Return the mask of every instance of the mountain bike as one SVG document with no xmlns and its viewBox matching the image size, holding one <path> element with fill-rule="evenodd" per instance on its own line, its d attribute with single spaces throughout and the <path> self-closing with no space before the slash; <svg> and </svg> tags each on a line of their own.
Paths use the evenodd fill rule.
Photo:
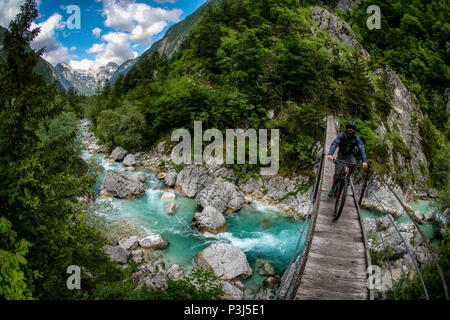
<svg viewBox="0 0 450 320">
<path fill-rule="evenodd" d="M 346 166 L 340 172 L 338 181 L 335 187 L 334 195 L 336 199 L 335 206 L 333 214 L 333 222 L 336 222 L 340 217 L 344 207 L 346 199 L 348 188 L 350 184 L 351 168 L 355 167 L 356 168 L 360 168 L 363 166 L 359 164 L 353 164 L 342 160 L 334 159 L 333 162 L 336 163 L 341 163 Z"/>
</svg>

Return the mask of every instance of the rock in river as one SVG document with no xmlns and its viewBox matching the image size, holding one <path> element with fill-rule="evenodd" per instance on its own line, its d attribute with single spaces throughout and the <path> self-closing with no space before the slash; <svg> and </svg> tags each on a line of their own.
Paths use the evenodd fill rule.
<svg viewBox="0 0 450 320">
<path fill-rule="evenodd" d="M 192 225 L 196 227 L 199 231 L 204 232 L 209 232 L 215 234 L 221 233 L 226 231 L 226 223 L 225 219 L 223 215 L 220 211 L 215 208 L 211 206 L 206 206 L 200 214 L 200 212 L 196 213 L 192 221 Z"/>
<path fill-rule="evenodd" d="M 197 265 L 205 269 L 212 269 L 216 276 L 223 280 L 238 280 L 245 279 L 251 276 L 253 272 L 247 260 L 245 253 L 241 250 L 229 244 L 223 243 L 214 243 L 195 255 L 194 260 Z"/>
<path fill-rule="evenodd" d="M 114 149 L 110 156 L 110 158 L 116 161 L 122 161 L 127 154 L 128 153 L 126 150 L 119 146 Z"/>
<path fill-rule="evenodd" d="M 133 196 L 137 196 L 141 195 L 145 192 L 145 188 L 144 184 L 138 181 L 137 179 L 118 170 L 108 170 L 104 178 L 102 186 L 101 185 L 99 196 L 104 197 L 129 198 Z"/>
<path fill-rule="evenodd" d="M 196 197 L 196 204 L 204 208 L 208 206 L 212 206 L 221 212 L 225 212 L 230 213 L 235 212 L 241 209 L 244 203 L 244 195 L 238 188 L 235 184 L 221 178 L 215 178 L 214 181 L 199 192 Z"/>
</svg>

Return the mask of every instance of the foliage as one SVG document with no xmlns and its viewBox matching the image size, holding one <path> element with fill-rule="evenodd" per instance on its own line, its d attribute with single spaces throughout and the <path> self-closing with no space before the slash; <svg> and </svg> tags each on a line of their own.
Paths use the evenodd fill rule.
<svg viewBox="0 0 450 320">
<path fill-rule="evenodd" d="M 105 145 L 109 150 L 116 146 L 121 146 L 130 151 L 140 150 L 145 144 L 145 140 L 144 136 L 146 124 L 144 116 L 136 107 L 127 101 L 125 101 L 121 107 L 115 110 L 107 109 L 101 112 L 98 118 L 97 133 L 100 139 L 105 142 Z"/>
</svg>

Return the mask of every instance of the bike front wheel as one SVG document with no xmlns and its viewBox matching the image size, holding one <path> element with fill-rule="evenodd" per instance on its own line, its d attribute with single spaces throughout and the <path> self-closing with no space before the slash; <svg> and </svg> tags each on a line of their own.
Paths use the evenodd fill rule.
<svg viewBox="0 0 450 320">
<path fill-rule="evenodd" d="M 335 212 L 337 213 L 333 220 L 336 221 L 339 219 L 342 213 L 343 209 L 345 205 L 346 197 L 348 189 L 348 184 L 343 181 L 340 185 L 338 198 L 337 196 L 335 206 Z"/>
</svg>

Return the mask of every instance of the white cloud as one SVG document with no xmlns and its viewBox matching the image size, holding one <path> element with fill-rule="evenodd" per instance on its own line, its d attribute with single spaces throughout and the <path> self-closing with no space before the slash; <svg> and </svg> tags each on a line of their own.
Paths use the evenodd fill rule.
<svg viewBox="0 0 450 320">
<path fill-rule="evenodd" d="M 69 51 L 72 52 L 77 50 L 77 47 L 76 46 L 72 46 Z"/>
<path fill-rule="evenodd" d="M 105 49 L 105 43 L 100 43 L 102 44 L 94 44 L 91 48 L 87 50 L 87 53 L 99 53 L 104 51 Z"/>
<path fill-rule="evenodd" d="M 24 0 L 1 0 L 0 3 L 0 25 L 6 28 L 8 28 L 10 21 L 13 20 L 20 10 L 20 6 L 26 1 Z"/>
<path fill-rule="evenodd" d="M 44 47 L 46 48 L 46 52 L 44 53 L 43 58 L 53 65 L 63 62 L 68 63 L 71 59 L 71 55 L 69 54 L 69 50 L 56 40 L 55 31 L 64 29 L 65 25 L 63 18 L 60 14 L 55 13 L 45 21 L 38 24 L 32 23 L 32 28 L 40 27 L 41 29 L 38 35 L 31 44 L 31 47 L 38 50 Z"/>
<path fill-rule="evenodd" d="M 93 35 L 98 38 L 100 35 L 102 31 L 102 29 L 101 29 L 97 27 L 93 29 L 92 32 Z"/>
<path fill-rule="evenodd" d="M 148 43 L 154 35 L 158 34 L 167 26 L 169 22 L 178 22 L 183 11 L 179 9 L 168 10 L 156 7 L 152 7 L 143 3 L 136 3 L 135 0 L 122 0 L 118 1 L 114 0 L 103 0 L 103 13 L 106 17 L 105 26 L 128 32 L 133 42 Z"/>
<path fill-rule="evenodd" d="M 71 60 L 69 64 L 71 68 L 78 70 L 87 70 L 91 69 L 95 67 L 95 61 L 86 59 L 84 59 L 80 61 Z"/>
<path fill-rule="evenodd" d="M 122 32 L 110 32 L 102 37 L 103 43 L 94 44 L 91 48 L 86 51 L 88 53 L 97 53 L 96 57 L 92 60 L 86 59 L 79 61 L 71 60 L 70 65 L 72 68 L 85 70 L 98 68 L 100 66 L 104 66 L 110 62 L 114 62 L 120 65 L 127 60 L 136 58 L 139 54 L 131 49 L 131 43 L 127 34 Z"/>
</svg>

